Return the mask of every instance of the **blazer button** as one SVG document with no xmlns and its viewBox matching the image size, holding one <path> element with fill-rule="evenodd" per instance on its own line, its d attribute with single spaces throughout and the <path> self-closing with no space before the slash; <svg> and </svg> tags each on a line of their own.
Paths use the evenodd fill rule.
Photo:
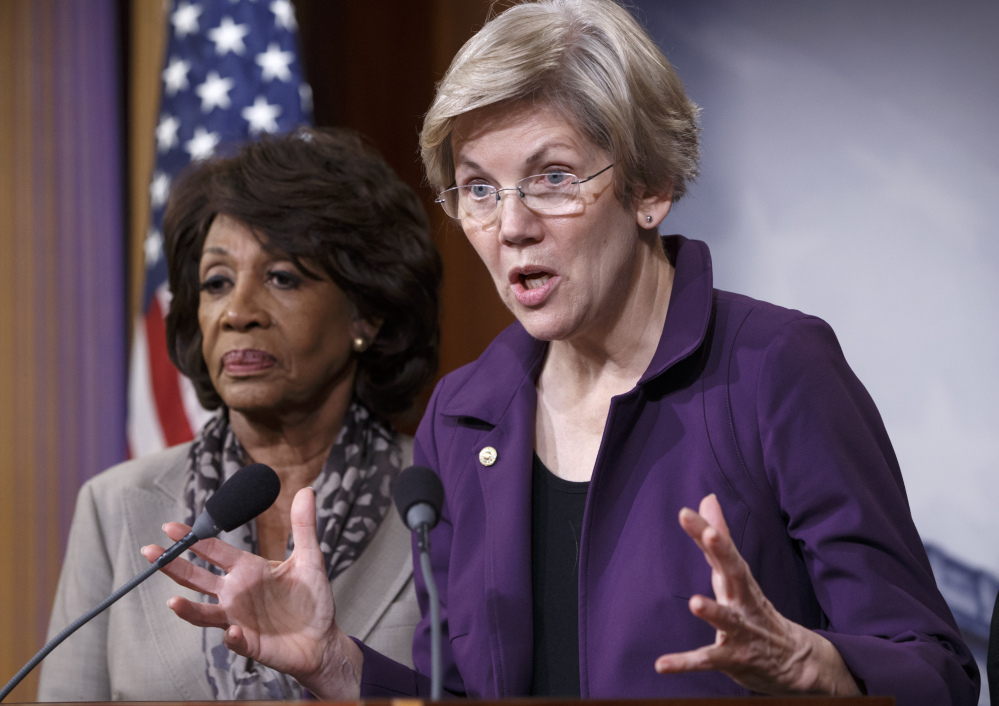
<svg viewBox="0 0 999 706">
<path fill-rule="evenodd" d="M 490 446 L 482 448 L 479 454 L 479 462 L 484 466 L 488 467 L 493 465 L 497 459 L 498 455 L 496 449 Z"/>
</svg>

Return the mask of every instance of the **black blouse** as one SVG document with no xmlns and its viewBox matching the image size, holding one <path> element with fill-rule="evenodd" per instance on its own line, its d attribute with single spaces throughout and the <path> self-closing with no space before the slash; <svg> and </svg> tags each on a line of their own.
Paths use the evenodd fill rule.
<svg viewBox="0 0 999 706">
<path fill-rule="evenodd" d="M 530 694 L 539 696 L 580 697 L 578 622 L 578 567 L 580 534 L 589 482 L 572 482 L 557 477 L 543 465 L 536 453 L 533 464 L 532 493 L 532 578 L 533 600 L 533 677 Z"/>
</svg>

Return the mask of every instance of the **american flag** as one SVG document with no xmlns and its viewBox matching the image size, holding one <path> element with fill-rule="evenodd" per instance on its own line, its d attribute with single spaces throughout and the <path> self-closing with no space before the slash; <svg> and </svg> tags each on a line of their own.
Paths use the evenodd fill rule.
<svg viewBox="0 0 999 706">
<path fill-rule="evenodd" d="M 169 14 L 169 38 L 163 71 L 160 113 L 155 135 L 156 161 L 150 185 L 151 221 L 145 241 L 145 281 L 141 314 L 135 323 L 129 375 L 128 430 L 129 453 L 135 458 L 191 439 L 210 414 L 200 406 L 191 383 L 179 373 L 168 359 L 164 319 L 170 301 L 162 232 L 163 214 L 171 183 L 189 162 L 209 157 L 225 144 L 252 139 L 262 133 L 280 133 L 311 121 L 311 89 L 302 77 L 294 9 L 290 0 L 175 0 Z"/>
</svg>

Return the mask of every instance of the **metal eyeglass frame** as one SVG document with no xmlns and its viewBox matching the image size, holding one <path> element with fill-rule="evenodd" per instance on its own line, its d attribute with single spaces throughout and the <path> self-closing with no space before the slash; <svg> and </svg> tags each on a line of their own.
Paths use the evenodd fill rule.
<svg viewBox="0 0 999 706">
<path fill-rule="evenodd" d="M 501 200 L 501 193 L 505 191 L 516 191 L 522 200 L 527 196 L 520 185 L 523 182 L 538 176 L 545 176 L 541 173 L 527 176 L 519 180 L 514 186 L 501 188 L 489 187 L 495 197 L 495 206 L 488 216 L 477 220 L 485 220 L 494 214 Z M 434 202 L 440 204 L 446 215 L 455 220 L 463 220 L 456 215 L 452 215 L 448 211 L 445 195 L 449 192 L 467 188 L 467 186 L 453 186 L 440 192 Z M 579 192 L 578 187 L 602 174 L 612 168 L 615 164 L 611 163 L 606 167 L 587 177 L 570 182 L 570 185 L 577 186 L 576 196 Z M 568 172 L 560 172 L 573 177 L 577 176 Z"/>
</svg>

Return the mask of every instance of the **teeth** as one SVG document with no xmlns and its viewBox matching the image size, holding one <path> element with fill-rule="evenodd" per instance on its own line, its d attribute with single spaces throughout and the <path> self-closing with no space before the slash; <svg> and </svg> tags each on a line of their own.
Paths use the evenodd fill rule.
<svg viewBox="0 0 999 706">
<path fill-rule="evenodd" d="M 523 276 L 524 285 L 526 289 L 535 289 L 543 286 L 550 280 L 552 275 L 547 273 L 536 273 L 538 274 L 524 275 Z"/>
</svg>

